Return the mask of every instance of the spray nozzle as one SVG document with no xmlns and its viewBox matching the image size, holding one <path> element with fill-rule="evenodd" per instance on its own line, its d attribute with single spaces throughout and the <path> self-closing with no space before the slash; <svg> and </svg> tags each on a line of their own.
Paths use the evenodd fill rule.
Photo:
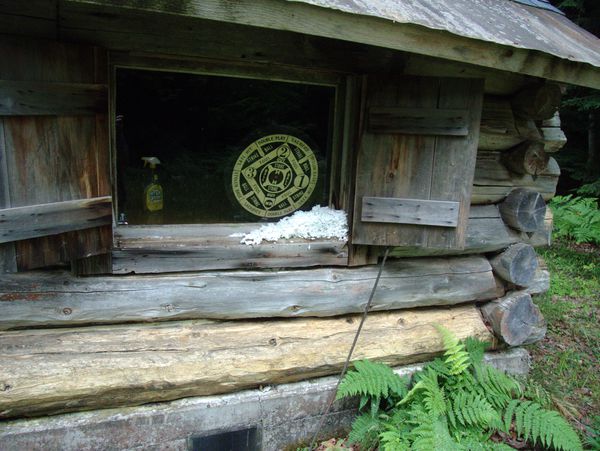
<svg viewBox="0 0 600 451">
<path fill-rule="evenodd" d="M 144 167 L 148 166 L 152 169 L 156 169 L 156 165 L 161 164 L 160 160 L 156 157 L 143 157 L 141 158 L 144 162 Z"/>
</svg>

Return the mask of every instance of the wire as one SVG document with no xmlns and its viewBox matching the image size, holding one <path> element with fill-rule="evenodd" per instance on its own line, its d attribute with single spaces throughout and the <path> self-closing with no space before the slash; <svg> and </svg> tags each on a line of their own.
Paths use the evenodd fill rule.
<svg viewBox="0 0 600 451">
<path fill-rule="evenodd" d="M 319 434 L 323 426 L 325 419 L 335 400 L 339 386 L 347 370 L 361 331 L 365 322 L 375 294 L 384 267 L 391 247 L 386 247 L 384 255 L 380 265 L 379 270 L 366 305 L 359 325 L 355 335 L 347 357 L 335 387 L 332 393 L 325 409 L 318 424 L 317 429 L 310 443 L 309 450 L 312 451 L 315 445 Z"/>
</svg>

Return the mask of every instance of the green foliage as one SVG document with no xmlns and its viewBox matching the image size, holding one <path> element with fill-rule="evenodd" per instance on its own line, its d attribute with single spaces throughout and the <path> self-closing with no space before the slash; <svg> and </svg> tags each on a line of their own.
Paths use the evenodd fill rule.
<svg viewBox="0 0 600 451">
<path fill-rule="evenodd" d="M 542 395 L 533 397 L 534 401 L 524 397 L 529 393 L 542 393 L 529 386 L 524 391 L 518 381 L 483 362 L 484 344 L 471 340 L 463 343 L 445 328 L 438 327 L 446 352 L 439 358 L 414 375 L 412 388 L 406 392 L 406 382 L 384 365 L 365 361 L 355 362 L 356 371 L 349 372 L 340 386 L 343 390 L 338 398 L 359 395 L 372 397 L 371 412 L 359 416 L 353 424 L 349 440 L 367 450 L 378 448 L 384 451 L 425 450 L 505 450 L 511 448 L 504 444 L 493 442 L 490 438 L 493 434 L 513 432 L 523 440 L 560 450 L 581 450 L 582 446 L 576 433 L 557 412 L 547 409 Z M 364 378 L 374 378 L 370 382 Z"/>
<path fill-rule="evenodd" d="M 600 244 L 600 211 L 597 200 L 593 198 L 574 197 L 571 195 L 554 197 L 550 203 L 554 216 L 554 233 L 555 237 L 560 238 L 571 239 L 578 243 L 582 243 L 586 242 L 591 243 Z"/>
</svg>

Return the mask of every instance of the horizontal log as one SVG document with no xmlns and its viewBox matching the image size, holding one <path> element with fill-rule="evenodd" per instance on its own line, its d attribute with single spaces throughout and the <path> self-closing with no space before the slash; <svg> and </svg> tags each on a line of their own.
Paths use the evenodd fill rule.
<svg viewBox="0 0 600 451">
<path fill-rule="evenodd" d="M 524 175 L 528 174 L 534 176 L 534 180 L 540 174 L 545 173 L 549 161 L 549 157 L 544 150 L 544 144 L 536 141 L 527 141 L 503 153 L 502 158 L 503 164 L 512 172 L 520 175 Z"/>
<path fill-rule="evenodd" d="M 366 222 L 375 222 L 405 224 L 430 225 L 444 227 L 457 227 L 460 203 L 451 201 L 440 201 L 421 199 L 387 198 L 379 197 L 363 197 L 362 202 L 362 208 L 361 221 Z"/>
<path fill-rule="evenodd" d="M 541 194 L 533 190 L 522 188 L 518 188 L 511 191 L 504 201 L 499 206 L 499 210 L 503 219 L 506 224 L 515 229 L 523 232 L 532 233 L 543 227 L 545 218 L 546 204 Z"/>
<path fill-rule="evenodd" d="M 469 133 L 468 110 L 464 109 L 411 108 L 383 107 L 374 106 L 368 110 L 368 130 L 373 133 L 387 133 L 428 135 L 459 136 L 465 136 Z"/>
<path fill-rule="evenodd" d="M 478 151 L 471 200 L 471 205 L 495 203 L 502 201 L 514 188 L 529 188 L 539 192 L 546 201 L 550 200 L 555 194 L 560 173 L 560 169 L 555 159 L 550 157 L 545 169 L 535 177 L 529 174 L 520 175 L 510 171 L 502 162 L 502 152 L 492 151 Z"/>
<path fill-rule="evenodd" d="M 312 270 L 249 272 L 244 271 L 204 273 L 192 275 L 76 278 L 64 273 L 29 273 L 6 275 L 0 283 L 0 330 L 4 329 L 47 326 L 65 326 L 95 323 L 107 324 L 125 322 L 204 318 L 221 319 L 273 317 L 326 316 L 362 312 L 378 272 L 377 266 L 359 268 L 324 268 Z M 489 262 L 483 256 L 467 257 L 389 260 L 381 277 L 379 288 L 372 305 L 372 311 L 389 310 L 487 300 L 502 296 L 504 290 L 496 284 Z"/>
<path fill-rule="evenodd" d="M 491 96 L 485 96 L 483 104 L 482 111 L 478 149 L 483 150 L 502 150 L 511 148 L 520 143 L 525 141 L 526 137 L 521 137 L 515 123 L 515 119 L 509 99 L 503 97 Z"/>
<path fill-rule="evenodd" d="M 73 231 L 97 227 L 112 224 L 112 200 L 110 196 L 67 201 L 4 209 L 0 209 L 0 243 L 4 243 Z"/>
<path fill-rule="evenodd" d="M 529 286 L 534 280 L 538 264 L 537 256 L 532 246 L 524 243 L 516 243 L 497 255 L 493 256 L 490 260 L 491 265 L 495 274 L 499 275 L 502 279 L 510 283 L 523 287 Z"/>
<path fill-rule="evenodd" d="M 523 291 L 516 291 L 508 294 L 504 297 L 487 303 L 482 306 L 481 310 L 483 317 L 491 326 L 495 334 L 510 346 L 517 346 L 534 342 L 540 340 L 545 335 L 546 329 L 546 323 L 537 305 L 533 303 L 530 295 Z"/>
<path fill-rule="evenodd" d="M 112 255 L 112 268 L 114 274 L 145 273 L 157 273 L 225 269 L 280 268 L 319 266 L 346 266 L 348 261 L 347 245 L 345 241 L 324 239 L 316 240 L 293 239 L 270 243 L 266 242 L 258 245 L 248 245 L 239 243 L 242 236 L 259 227 L 256 223 L 240 224 L 192 225 L 148 226 L 135 226 L 117 227 L 115 231 L 116 248 Z"/>
<path fill-rule="evenodd" d="M 0 80 L 0 115 L 91 115 L 107 110 L 107 89 L 106 85 L 95 84 L 44 82 L 15 81 Z"/>
<path fill-rule="evenodd" d="M 563 148 L 567 142 L 567 138 L 565 134 L 561 128 L 557 127 L 542 127 L 541 130 L 543 139 L 544 149 L 548 153 L 556 152 Z"/>
<path fill-rule="evenodd" d="M 469 218 L 466 233 L 465 247 L 461 250 L 445 250 L 426 248 L 395 247 L 389 255 L 400 257 L 428 256 L 437 255 L 451 255 L 486 253 L 501 250 L 515 243 L 521 242 L 529 244 L 535 247 L 544 247 L 550 245 L 552 226 L 552 215 L 551 210 L 547 208 L 544 226 L 532 234 L 517 231 L 507 226 L 503 221 L 496 205 L 475 205 L 470 208 Z"/>
<path fill-rule="evenodd" d="M 192 321 L 158 324 L 5 332 L 0 337 L 0 418 L 31 416 L 71 411 L 139 404 L 236 391 L 261 385 L 290 382 L 335 373 L 342 367 L 357 329 L 360 315 L 339 318 L 220 322 Z M 433 325 L 442 324 L 459 338 L 474 337 L 490 341 L 491 337 L 475 306 L 467 305 L 444 309 L 423 309 L 389 313 L 372 313 L 367 320 L 354 353 L 354 359 L 369 359 L 397 365 L 426 360 L 443 351 L 442 340 Z"/>
<path fill-rule="evenodd" d="M 529 119 L 536 120 L 547 120 L 552 118 L 557 111 L 560 104 L 562 94 L 560 86 L 555 83 L 545 83 L 533 85 L 525 86 L 511 99 L 511 102 L 515 115 Z"/>
</svg>

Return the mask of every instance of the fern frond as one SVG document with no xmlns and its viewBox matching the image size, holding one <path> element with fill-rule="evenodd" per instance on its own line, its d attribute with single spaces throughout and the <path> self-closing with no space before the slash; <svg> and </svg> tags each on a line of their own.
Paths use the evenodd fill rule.
<svg viewBox="0 0 600 451">
<path fill-rule="evenodd" d="M 495 407 L 500 409 L 505 408 L 512 399 L 522 394 L 522 388 L 518 381 L 501 371 L 489 365 L 474 365 L 475 378 L 477 385 L 473 386 L 473 390 L 483 396 Z"/>
<path fill-rule="evenodd" d="M 445 358 L 445 363 L 448 365 L 450 374 L 455 376 L 463 373 L 470 367 L 471 363 L 469 355 L 465 349 L 465 345 L 453 334 L 447 329 L 439 325 L 434 325 L 442 337 L 443 344 L 446 351 L 444 354 Z"/>
<path fill-rule="evenodd" d="M 460 391 L 452 395 L 452 413 L 461 424 L 466 427 L 474 426 L 485 430 L 491 428 L 499 428 L 501 423 L 501 419 L 495 408 L 483 397 L 476 393 L 469 393 L 464 391 Z M 452 424 L 452 419 L 449 420 Z"/>
<path fill-rule="evenodd" d="M 410 451 L 410 445 L 408 441 L 399 431 L 395 430 L 389 430 L 383 432 L 379 434 L 380 448 L 383 451 Z"/>
<path fill-rule="evenodd" d="M 354 362 L 355 371 L 349 371 L 341 382 L 336 395 L 336 399 L 358 395 L 381 399 L 389 397 L 392 393 L 401 397 L 407 393 L 407 387 L 408 383 L 406 379 L 396 375 L 390 367 L 384 364 L 372 362 L 365 360 Z"/>
<path fill-rule="evenodd" d="M 372 449 L 377 445 L 378 437 L 382 429 L 382 425 L 379 419 L 368 414 L 363 414 L 355 419 L 355 420 L 352 424 L 352 428 L 348 438 L 349 442 L 352 443 L 359 444 L 362 449 L 368 450 Z"/>
<path fill-rule="evenodd" d="M 569 424 L 558 412 L 542 408 L 539 404 L 532 401 L 513 400 L 508 405 L 504 417 L 504 426 L 506 431 L 510 430 L 510 427 L 514 420 L 515 430 L 518 436 L 526 440 L 531 440 L 534 444 L 540 442 L 543 446 L 565 451 L 579 451 L 583 449 L 579 438 L 577 434 Z"/>
<path fill-rule="evenodd" d="M 436 417 L 425 412 L 426 411 L 416 409 L 413 413 L 412 423 L 416 425 L 411 431 L 412 445 L 411 449 L 415 451 L 429 451 L 433 450 L 446 451 L 457 451 L 465 449 L 460 444 L 453 440 L 449 432 L 445 418 L 440 416 Z"/>
</svg>

